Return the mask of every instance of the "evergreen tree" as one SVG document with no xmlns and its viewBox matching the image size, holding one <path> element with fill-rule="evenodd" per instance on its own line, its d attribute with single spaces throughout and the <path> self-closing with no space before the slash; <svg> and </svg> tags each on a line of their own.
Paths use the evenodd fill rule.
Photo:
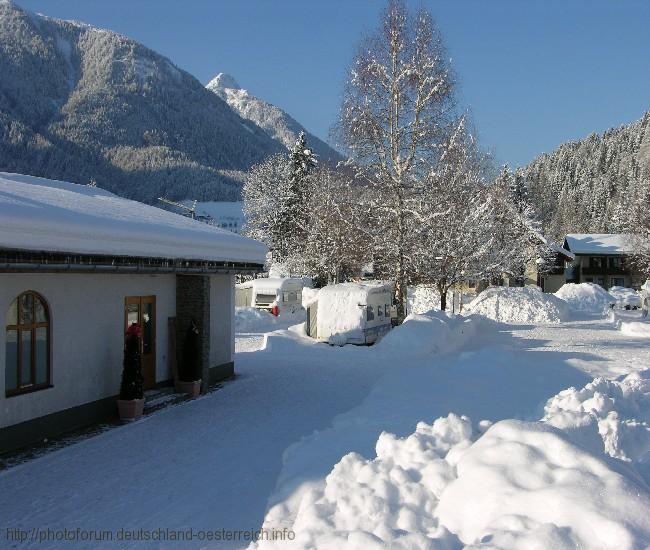
<svg viewBox="0 0 650 550">
<path fill-rule="evenodd" d="M 202 378 L 201 349 L 201 341 L 199 331 L 194 320 L 192 320 L 186 334 L 183 346 L 183 356 L 179 371 L 179 379 L 184 382 L 191 382 L 196 381 Z"/>
<path fill-rule="evenodd" d="M 126 400 L 143 399 L 143 378 L 141 365 L 140 338 L 138 333 L 139 327 L 136 325 L 132 325 L 127 332 L 124 349 L 123 366 L 122 377 L 120 391 L 120 399 Z"/>
</svg>

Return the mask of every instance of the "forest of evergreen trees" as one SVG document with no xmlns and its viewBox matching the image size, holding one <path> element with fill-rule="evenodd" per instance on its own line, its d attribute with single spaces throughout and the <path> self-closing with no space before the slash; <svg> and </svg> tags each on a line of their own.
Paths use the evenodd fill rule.
<svg viewBox="0 0 650 550">
<path fill-rule="evenodd" d="M 526 187 L 528 197 L 547 236 L 560 241 L 566 233 L 632 232 L 645 223 L 648 213 L 648 200 L 650 189 L 650 112 L 646 112 L 640 120 L 631 124 L 608 130 L 602 135 L 593 134 L 582 140 L 567 142 L 556 149 L 553 153 L 541 155 L 527 166 L 519 169 L 514 174 L 515 180 Z"/>
</svg>

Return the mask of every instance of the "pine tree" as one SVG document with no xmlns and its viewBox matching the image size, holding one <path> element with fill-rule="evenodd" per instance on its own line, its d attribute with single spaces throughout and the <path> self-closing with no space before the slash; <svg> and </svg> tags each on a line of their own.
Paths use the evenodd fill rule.
<svg viewBox="0 0 650 550">
<path fill-rule="evenodd" d="M 273 250 L 274 260 L 280 262 L 287 262 L 300 253 L 304 246 L 307 229 L 309 193 L 310 187 L 308 179 L 311 172 L 317 164 L 317 159 L 307 145 L 304 132 L 300 132 L 295 144 L 289 152 L 287 174 L 286 178 L 280 182 L 278 191 L 281 198 L 277 213 L 278 217 Z"/>
<path fill-rule="evenodd" d="M 182 382 L 192 382 L 202 379 L 201 350 L 201 341 L 199 331 L 193 319 L 186 334 L 183 346 L 183 356 L 179 371 L 179 377 Z"/>
<path fill-rule="evenodd" d="M 134 330 L 126 335 L 124 350 L 123 367 L 120 391 L 120 400 L 126 400 L 143 399 L 143 378 L 141 364 L 140 343 L 140 339 L 138 335 Z"/>
</svg>

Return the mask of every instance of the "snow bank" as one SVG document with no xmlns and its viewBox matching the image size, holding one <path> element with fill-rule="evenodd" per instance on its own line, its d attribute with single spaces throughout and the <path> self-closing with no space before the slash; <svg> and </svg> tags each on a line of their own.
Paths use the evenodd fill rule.
<svg viewBox="0 0 650 550">
<path fill-rule="evenodd" d="M 267 311 L 249 307 L 235 307 L 235 332 L 240 333 L 265 333 L 288 328 L 293 325 L 304 322 L 306 315 L 303 309 L 292 312 L 288 310 L 282 313 L 280 317 L 276 317 Z"/>
<path fill-rule="evenodd" d="M 610 288 L 608 292 L 615 300 L 617 308 L 625 308 L 626 306 L 633 307 L 641 307 L 641 296 L 637 291 L 631 288 L 615 286 Z"/>
<path fill-rule="evenodd" d="M 303 287 L 302 294 L 302 304 L 305 309 L 312 303 L 318 299 L 318 295 L 321 289 L 316 289 L 307 287 Z"/>
<path fill-rule="evenodd" d="M 411 314 L 407 316 L 404 322 L 382 338 L 375 346 L 381 353 L 390 353 L 408 356 L 429 356 L 456 351 L 468 345 L 469 340 L 493 323 L 482 316 L 453 316 L 445 312 L 432 310 L 424 314 Z"/>
<path fill-rule="evenodd" d="M 650 322 L 634 321 L 624 321 L 620 323 L 620 329 L 622 333 L 628 336 L 643 338 L 650 338 Z"/>
<path fill-rule="evenodd" d="M 532 548 L 632 549 L 645 547 L 650 541 L 650 497 L 646 488 L 629 473 L 575 444 L 561 431 L 545 423 L 505 420 L 495 424 L 461 456 L 456 465 L 457 479 L 451 482 L 442 495 L 436 514 L 441 524 L 454 533 L 466 544 L 481 544 L 481 548 Z"/>
<path fill-rule="evenodd" d="M 268 332 L 280 328 L 279 318 L 264 310 L 260 310 L 252 307 L 235 307 L 235 331 L 238 333 L 259 333 Z"/>
<path fill-rule="evenodd" d="M 282 548 L 457 548 L 461 544 L 480 544 L 486 548 L 563 548 L 608 549 L 639 548 L 650 542 L 650 497 L 641 484 L 623 470 L 619 472 L 604 460 L 575 445 L 562 431 L 540 422 L 502 421 L 490 426 L 483 436 L 467 417 L 450 414 L 429 424 L 419 422 L 414 433 L 403 439 L 383 432 L 377 441 L 375 459 L 369 460 L 356 453 L 345 455 L 327 477 L 324 484 L 311 487 L 304 493 L 292 527 L 297 537 L 291 542 L 281 541 Z M 262 541 L 256 546 L 260 549 L 276 547 L 277 541 Z"/>
<path fill-rule="evenodd" d="M 616 302 L 615 298 L 606 291 L 599 285 L 592 283 L 565 283 L 555 294 L 555 296 L 565 301 L 572 311 L 591 314 L 604 314 L 610 307 L 610 305 Z"/>
<path fill-rule="evenodd" d="M 544 421 L 566 431 L 579 443 L 605 452 L 611 456 L 636 465 L 642 473 L 650 473 L 650 370 L 634 373 L 628 375 L 619 382 L 598 377 L 581 389 L 570 388 L 561 392 L 549 400 L 545 407 Z M 646 476 L 649 483 L 650 477 Z"/>
<path fill-rule="evenodd" d="M 530 286 L 526 287 L 491 287 L 480 293 L 467 307 L 466 311 L 470 313 L 479 314 L 498 322 L 521 324 L 533 323 L 538 324 L 563 322 L 569 319 L 569 309 L 564 301 L 550 294 L 543 293 L 538 287 Z"/>
</svg>

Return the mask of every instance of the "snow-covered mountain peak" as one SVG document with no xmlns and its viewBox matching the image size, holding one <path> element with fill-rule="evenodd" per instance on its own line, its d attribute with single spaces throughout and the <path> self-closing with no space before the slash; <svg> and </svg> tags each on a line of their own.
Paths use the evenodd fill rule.
<svg viewBox="0 0 650 550">
<path fill-rule="evenodd" d="M 230 89 L 240 90 L 241 86 L 237 82 L 231 75 L 224 73 L 220 73 L 215 77 L 208 83 L 206 87 L 212 91 Z"/>
<path fill-rule="evenodd" d="M 314 151 L 319 158 L 335 162 L 342 159 L 341 155 L 327 144 L 307 131 L 304 127 L 283 110 L 276 106 L 252 95 L 246 90 L 241 88 L 233 76 L 224 73 L 220 73 L 207 84 L 206 88 L 220 97 L 240 116 L 251 121 L 261 128 L 273 139 L 288 148 L 293 146 L 300 132 L 305 131 L 310 149 Z"/>
</svg>

